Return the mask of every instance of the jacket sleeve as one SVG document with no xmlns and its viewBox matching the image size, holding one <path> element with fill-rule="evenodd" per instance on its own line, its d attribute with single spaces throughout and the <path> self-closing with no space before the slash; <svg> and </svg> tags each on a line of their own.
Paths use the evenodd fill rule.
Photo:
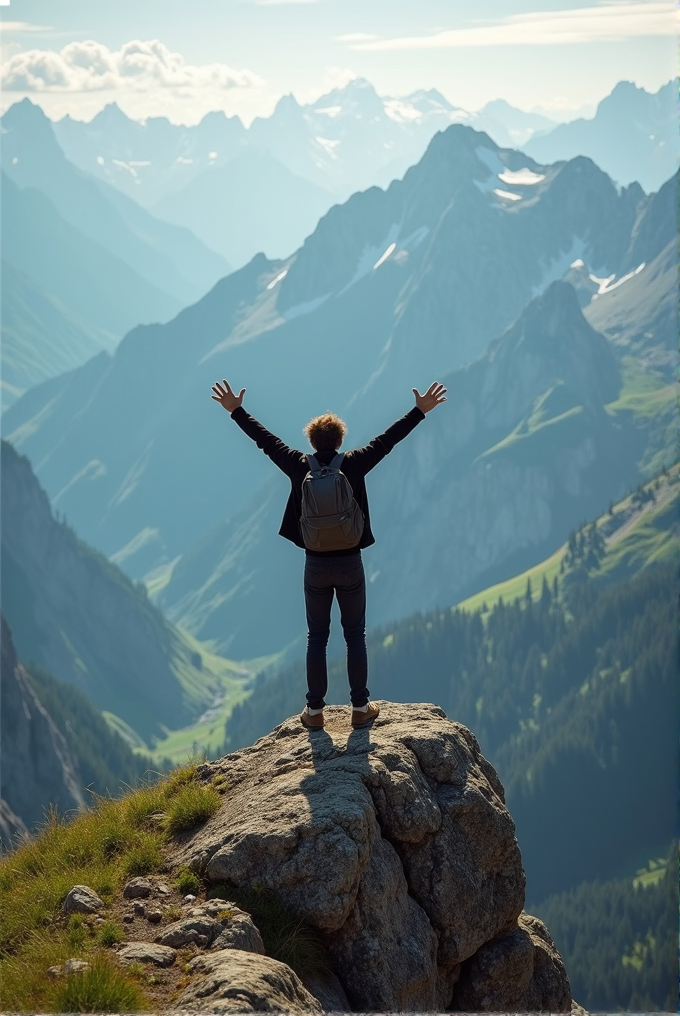
<svg viewBox="0 0 680 1016">
<path fill-rule="evenodd" d="M 378 436 L 365 446 L 347 453 L 347 456 L 360 471 L 364 475 L 374 468 L 394 447 L 398 442 L 402 440 L 425 418 L 425 414 L 415 405 L 409 412 L 394 423 L 382 434 Z"/>
<path fill-rule="evenodd" d="M 299 472 L 302 453 L 289 447 L 275 435 L 270 432 L 260 423 L 240 406 L 232 412 L 231 417 L 238 425 L 277 466 L 290 478 L 294 477 L 296 470 Z"/>
</svg>

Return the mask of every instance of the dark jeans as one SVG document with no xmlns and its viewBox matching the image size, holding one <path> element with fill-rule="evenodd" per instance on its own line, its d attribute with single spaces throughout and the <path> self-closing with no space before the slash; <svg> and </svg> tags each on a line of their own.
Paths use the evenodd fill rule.
<svg viewBox="0 0 680 1016">
<path fill-rule="evenodd" d="M 354 706 L 362 706 L 368 701 L 367 676 L 367 658 L 365 628 L 366 595 L 364 571 L 361 554 L 337 556 L 331 554 L 305 557 L 304 587 L 308 632 L 306 667 L 308 687 L 307 700 L 309 708 L 318 709 L 324 707 L 327 688 L 326 650 L 330 632 L 331 610 L 334 591 L 337 597 L 343 631 L 347 647 L 347 665 L 351 701 Z"/>
</svg>

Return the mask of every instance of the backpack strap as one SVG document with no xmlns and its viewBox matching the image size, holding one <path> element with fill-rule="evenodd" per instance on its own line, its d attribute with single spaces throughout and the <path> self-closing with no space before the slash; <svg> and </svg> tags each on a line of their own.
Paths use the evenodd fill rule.
<svg viewBox="0 0 680 1016">
<path fill-rule="evenodd" d="M 341 470 L 343 461 L 344 461 L 345 453 L 338 453 L 331 461 L 327 467 L 331 469 Z"/>
<path fill-rule="evenodd" d="M 306 457 L 309 469 L 312 473 L 320 472 L 322 468 L 321 464 L 320 464 L 313 454 L 307 454 Z"/>
</svg>

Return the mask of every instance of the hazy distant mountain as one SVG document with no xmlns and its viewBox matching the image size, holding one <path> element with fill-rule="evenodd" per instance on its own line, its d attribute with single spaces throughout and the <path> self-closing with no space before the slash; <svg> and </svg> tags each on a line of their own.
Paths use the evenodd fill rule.
<svg viewBox="0 0 680 1016">
<path fill-rule="evenodd" d="M 167 325 L 134 329 L 113 355 L 26 393 L 3 417 L 3 428 L 31 458 L 56 507 L 65 512 L 85 537 L 137 576 L 177 557 L 212 527 L 239 512 L 269 474 L 267 465 L 210 398 L 210 387 L 219 376 L 249 387 L 247 407 L 291 444 L 298 444 L 305 420 L 330 406 L 349 418 L 351 445 L 360 444 L 405 411 L 411 403 L 411 389 L 484 354 L 490 342 L 519 317 L 525 305 L 580 257 L 602 275 L 629 272 L 628 250 L 643 194 L 638 186 L 618 194 L 610 179 L 587 159 L 542 168 L 520 153 L 498 149 L 487 137 L 457 124 L 435 137 L 421 162 L 385 192 L 374 188 L 329 211 L 296 255 L 281 263 L 259 258 L 219 283 L 209 295 Z"/>
<path fill-rule="evenodd" d="M 1 228 L 3 258 L 30 279 L 34 285 L 57 299 L 63 307 L 95 334 L 105 333 L 102 344 L 112 345 L 136 323 L 168 319 L 183 306 L 178 298 L 153 286 L 138 274 L 122 259 L 110 253 L 103 244 L 91 239 L 64 219 L 46 195 L 32 188 L 20 189 L 3 174 L 2 179 L 3 210 Z M 10 305 L 16 295 L 3 286 L 3 305 Z"/>
<path fill-rule="evenodd" d="M 679 150 L 676 113 L 678 84 L 676 79 L 651 94 L 629 82 L 620 82 L 609 95 L 599 103 L 594 119 L 581 119 L 555 127 L 549 134 L 529 140 L 522 148 L 539 162 L 550 162 L 582 155 L 590 157 L 616 181 L 624 186 L 636 180 L 648 192 L 655 191 L 677 171 Z"/>
<path fill-rule="evenodd" d="M 39 287 L 24 273 L 3 259 L 2 264 L 2 313 L 1 317 L 2 337 L 2 404 L 6 408 L 29 387 L 80 365 L 106 347 L 112 348 L 113 344 L 106 333 L 77 319 L 58 299 Z"/>
<path fill-rule="evenodd" d="M 531 138 L 545 134 L 556 126 L 555 122 L 544 115 L 528 112 L 518 109 L 501 98 L 488 103 L 481 109 L 475 113 L 469 123 L 473 128 L 486 132 L 500 147 L 523 148 Z"/>
<path fill-rule="evenodd" d="M 166 117 L 153 117 L 140 121 L 129 118 L 114 102 L 108 105 L 89 122 L 74 120 L 68 115 L 53 123 L 54 133 L 67 158 L 75 165 L 132 197 L 146 208 L 169 193 L 181 190 L 205 169 L 214 165 L 222 166 L 247 146 L 247 131 L 238 117 L 228 117 L 222 112 L 208 113 L 197 126 L 189 127 L 172 124 Z"/>
<path fill-rule="evenodd" d="M 200 658 L 148 600 L 144 589 L 135 587 L 118 568 L 77 538 L 69 526 L 53 518 L 48 500 L 27 463 L 8 442 L 2 442 L 2 609 L 11 628 L 18 655 L 29 664 L 49 670 L 60 680 L 78 687 L 98 708 L 115 714 L 147 741 L 163 727 L 180 727 L 197 717 L 221 687 L 215 676 L 201 671 Z"/>
<path fill-rule="evenodd" d="M 200 296 L 230 268 L 219 255 L 209 249 L 187 230 L 171 226 L 156 219 L 118 191 L 93 179 L 68 161 L 55 138 L 52 125 L 40 108 L 26 99 L 11 107 L 2 117 L 2 168 L 19 188 L 35 188 L 51 200 L 59 213 L 69 224 L 119 258 L 149 283 L 184 304 Z"/>
<path fill-rule="evenodd" d="M 186 226 L 233 265 L 242 266 L 261 250 L 272 258 L 282 258 L 293 252 L 314 229 L 320 217 L 333 202 L 332 196 L 310 181 L 293 175 L 285 166 L 270 155 L 249 149 L 225 165 L 215 164 L 207 168 L 181 190 L 168 195 L 152 206 L 153 212 L 167 221 Z"/>
</svg>

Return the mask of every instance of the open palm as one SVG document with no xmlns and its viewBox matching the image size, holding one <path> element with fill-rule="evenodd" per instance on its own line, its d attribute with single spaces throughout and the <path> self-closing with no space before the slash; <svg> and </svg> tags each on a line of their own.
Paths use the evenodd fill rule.
<svg viewBox="0 0 680 1016">
<path fill-rule="evenodd" d="M 237 396 L 231 388 L 226 380 L 223 380 L 221 384 L 218 381 L 212 388 L 213 393 L 212 399 L 219 402 L 227 411 L 231 413 L 237 408 L 241 406 L 246 390 L 244 387 Z"/>
<path fill-rule="evenodd" d="M 435 382 L 429 388 L 422 396 L 416 388 L 412 389 L 414 394 L 417 407 L 424 413 L 427 413 L 439 405 L 447 400 L 445 394 L 447 390 L 442 384 Z"/>
</svg>

